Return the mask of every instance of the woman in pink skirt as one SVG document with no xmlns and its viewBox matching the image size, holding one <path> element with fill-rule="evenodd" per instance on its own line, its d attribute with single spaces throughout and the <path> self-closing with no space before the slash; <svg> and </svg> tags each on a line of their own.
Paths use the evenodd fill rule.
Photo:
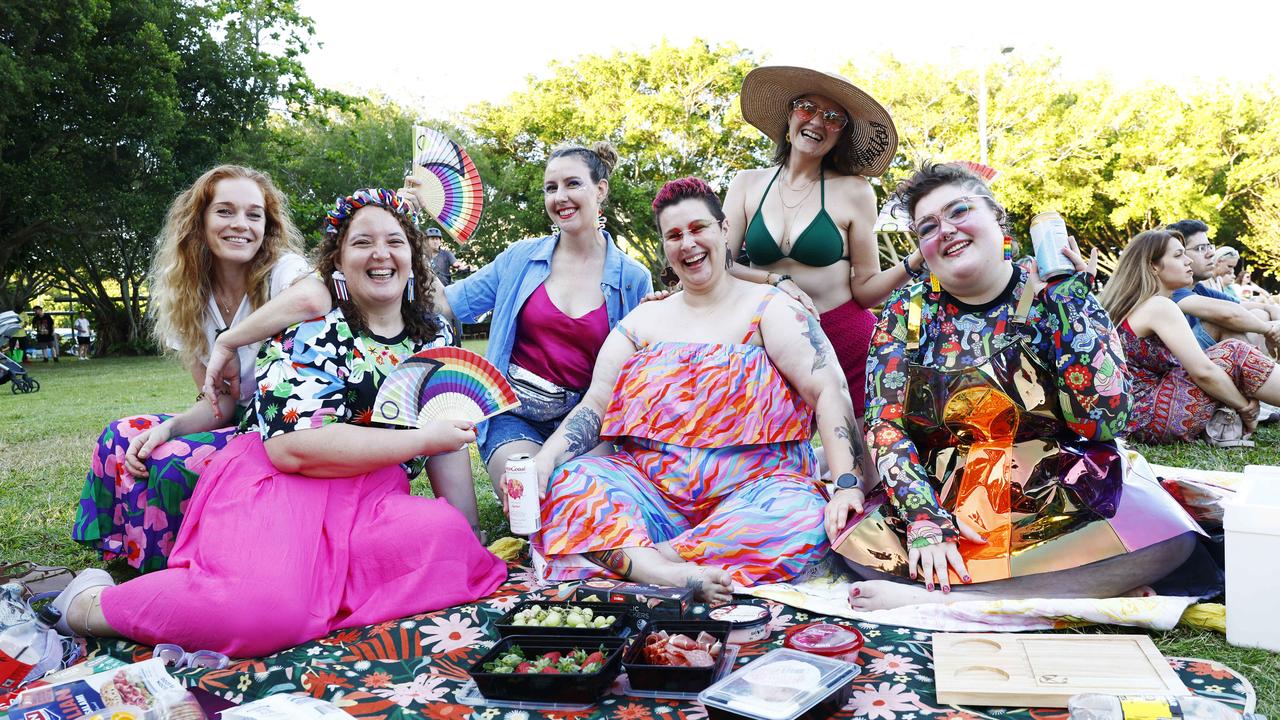
<svg viewBox="0 0 1280 720">
<path fill-rule="evenodd" d="M 339 200 L 329 216 L 317 267 L 336 295 L 336 307 L 324 317 L 295 325 L 263 346 L 257 361 L 257 392 L 246 423 L 250 428 L 217 453 L 201 475 L 167 568 L 114 587 L 106 572 L 86 569 L 54 602 L 63 612 L 63 631 L 100 636 L 121 636 L 149 644 L 168 642 L 242 657 L 268 654 L 349 627 L 365 625 L 472 601 L 493 591 L 505 577 L 505 564 L 480 545 L 463 515 L 445 500 L 410 496 L 408 479 L 435 455 L 456 451 L 476 438 L 470 422 L 438 421 L 417 429 L 377 428 L 369 420 L 379 384 L 404 358 L 424 348 L 447 344 L 449 329 L 433 312 L 432 284 L 421 232 L 398 197 L 387 190 L 363 190 Z"/>
</svg>

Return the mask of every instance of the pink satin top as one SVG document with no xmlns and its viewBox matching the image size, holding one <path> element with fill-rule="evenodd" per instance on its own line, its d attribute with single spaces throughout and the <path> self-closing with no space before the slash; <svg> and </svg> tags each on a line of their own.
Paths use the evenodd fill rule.
<svg viewBox="0 0 1280 720">
<path fill-rule="evenodd" d="M 543 283 L 534 291 L 519 312 L 516 324 L 516 335 L 510 362 L 563 387 L 584 392 L 590 384 L 596 357 L 610 331 L 607 307 L 603 304 L 579 318 L 569 317 L 553 303 Z"/>
</svg>

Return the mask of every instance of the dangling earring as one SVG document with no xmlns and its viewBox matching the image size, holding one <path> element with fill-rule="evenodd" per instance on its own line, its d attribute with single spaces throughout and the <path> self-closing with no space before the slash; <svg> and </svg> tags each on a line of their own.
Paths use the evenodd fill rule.
<svg viewBox="0 0 1280 720">
<path fill-rule="evenodd" d="M 341 301 L 349 301 L 349 296 L 345 276 L 341 271 L 335 269 L 332 274 L 332 279 L 336 296 Z"/>
<path fill-rule="evenodd" d="M 598 215 L 597 224 L 598 230 L 603 231 L 605 230 L 606 222 L 606 218 L 602 210 L 598 210 Z"/>
<path fill-rule="evenodd" d="M 552 229 L 550 235 L 553 242 L 555 242 L 559 240 L 561 233 L 561 228 L 557 225 L 553 224 Z"/>
<path fill-rule="evenodd" d="M 1003 246 L 1004 260 L 1008 261 L 1012 260 L 1013 251 L 1012 238 L 1006 234 L 1003 239 Z"/>
<path fill-rule="evenodd" d="M 411 271 L 405 291 L 407 302 L 411 304 L 415 301 L 415 277 Z"/>
<path fill-rule="evenodd" d="M 660 280 L 666 287 L 671 288 L 678 284 L 679 278 L 676 274 L 672 266 L 667 265 L 660 274 Z"/>
<path fill-rule="evenodd" d="M 937 293 L 941 291 L 940 283 L 936 275 L 930 272 L 929 281 L 932 292 Z"/>
<path fill-rule="evenodd" d="M 734 260 L 730 251 L 727 241 L 725 243 L 725 265 L 726 271 L 732 267 Z"/>
</svg>

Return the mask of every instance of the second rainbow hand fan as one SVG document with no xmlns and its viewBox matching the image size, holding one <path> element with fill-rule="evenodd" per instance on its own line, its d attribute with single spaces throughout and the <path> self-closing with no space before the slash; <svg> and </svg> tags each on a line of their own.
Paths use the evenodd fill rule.
<svg viewBox="0 0 1280 720">
<path fill-rule="evenodd" d="M 409 427 L 420 427 L 432 421 L 442 419 L 478 422 L 516 407 L 520 404 L 509 383 L 493 365 L 477 353 L 457 347 L 429 348 L 406 358 L 382 383 L 374 404 L 372 421 L 381 423 Z"/>
<path fill-rule="evenodd" d="M 431 128 L 414 125 L 413 176 L 423 183 L 420 192 L 425 208 L 458 243 L 466 243 L 475 231 L 481 219 L 484 204 L 483 187 L 479 174 L 472 160 L 462 148 L 443 134 Z"/>
</svg>

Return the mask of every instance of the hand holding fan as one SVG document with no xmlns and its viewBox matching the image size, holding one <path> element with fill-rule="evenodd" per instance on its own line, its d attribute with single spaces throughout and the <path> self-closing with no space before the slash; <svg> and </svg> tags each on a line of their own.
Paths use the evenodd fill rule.
<svg viewBox="0 0 1280 720">
<path fill-rule="evenodd" d="M 415 125 L 412 175 L 423 183 L 418 193 L 424 207 L 457 242 L 466 243 L 479 224 L 483 210 L 483 187 L 478 171 L 467 153 L 457 144 L 441 133 L 431 128 Z"/>
<path fill-rule="evenodd" d="M 430 422 L 442 419 L 478 422 L 516 407 L 520 404 L 507 380 L 485 358 L 469 350 L 453 347 L 427 349 L 406 358 L 382 383 L 375 401 L 372 420 L 379 423 L 409 427 L 421 427 Z"/>
</svg>

